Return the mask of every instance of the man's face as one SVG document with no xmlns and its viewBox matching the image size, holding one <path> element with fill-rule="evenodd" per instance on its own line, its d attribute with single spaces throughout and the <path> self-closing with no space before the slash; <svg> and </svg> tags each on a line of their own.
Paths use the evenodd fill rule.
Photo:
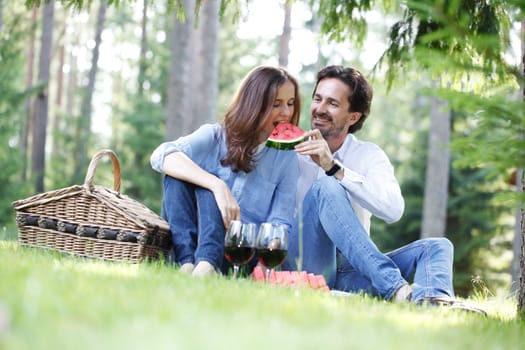
<svg viewBox="0 0 525 350">
<path fill-rule="evenodd" d="M 349 107 L 348 96 L 350 92 L 349 87 L 344 83 L 338 79 L 332 78 L 325 78 L 319 82 L 313 97 L 310 110 L 311 114 L 311 125 L 312 129 L 319 129 L 326 140 L 333 139 L 344 139 L 348 132 L 348 128 L 359 120 L 360 113 L 353 112 L 349 112 Z"/>
</svg>

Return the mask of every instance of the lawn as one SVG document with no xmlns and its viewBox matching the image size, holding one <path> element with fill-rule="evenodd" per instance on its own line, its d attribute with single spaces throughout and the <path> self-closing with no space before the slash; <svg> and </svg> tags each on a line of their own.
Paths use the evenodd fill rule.
<svg viewBox="0 0 525 350">
<path fill-rule="evenodd" d="M 395 304 L 359 295 L 342 298 L 320 291 L 270 286 L 244 279 L 236 280 L 224 277 L 194 279 L 161 262 L 135 264 L 106 262 L 73 257 L 51 251 L 19 246 L 13 235 L 0 232 L 0 349 L 266 349 L 448 349 L 524 349 L 525 324 L 517 320 L 515 299 L 500 297 L 471 300 L 487 310 L 489 317 L 452 310 Z"/>
</svg>

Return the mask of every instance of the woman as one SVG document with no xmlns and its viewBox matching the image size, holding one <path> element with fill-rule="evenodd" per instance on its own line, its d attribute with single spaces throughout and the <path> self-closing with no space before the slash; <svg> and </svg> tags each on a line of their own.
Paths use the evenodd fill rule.
<svg viewBox="0 0 525 350">
<path fill-rule="evenodd" d="M 181 270 L 191 272 L 195 276 L 212 275 L 222 266 L 224 257 L 224 237 L 225 229 L 233 219 L 252 223 L 271 222 L 282 223 L 290 226 L 295 206 L 296 181 L 298 176 L 298 164 L 295 152 L 277 150 L 263 145 L 277 123 L 285 121 L 298 125 L 300 110 L 300 99 L 298 82 L 284 68 L 261 66 L 252 70 L 242 81 L 222 123 L 205 124 L 191 134 L 170 142 L 163 143 L 152 153 L 151 162 L 153 169 L 165 173 L 163 199 L 163 214 L 170 226 L 174 244 L 175 262 L 181 266 Z"/>
</svg>

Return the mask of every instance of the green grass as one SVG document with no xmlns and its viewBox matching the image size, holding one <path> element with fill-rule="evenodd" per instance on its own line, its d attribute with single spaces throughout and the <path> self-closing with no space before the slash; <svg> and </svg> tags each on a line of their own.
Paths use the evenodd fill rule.
<svg viewBox="0 0 525 350">
<path fill-rule="evenodd" d="M 516 301 L 503 298 L 474 300 L 489 312 L 489 318 L 452 310 L 399 305 L 359 295 L 348 298 L 337 298 L 319 291 L 269 286 L 245 280 L 235 281 L 225 277 L 195 279 L 161 263 L 126 264 L 76 258 L 50 251 L 19 246 L 11 235 L 4 235 L 0 243 L 0 349 L 287 349 L 323 349 L 330 348 L 355 349 L 523 349 L 525 325 L 516 319 Z"/>
</svg>

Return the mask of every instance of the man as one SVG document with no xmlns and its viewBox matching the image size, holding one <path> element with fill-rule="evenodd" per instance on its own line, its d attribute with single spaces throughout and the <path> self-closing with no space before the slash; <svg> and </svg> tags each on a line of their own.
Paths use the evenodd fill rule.
<svg viewBox="0 0 525 350">
<path fill-rule="evenodd" d="M 300 174 L 297 191 L 298 221 L 291 231 L 287 261 L 283 264 L 283 269 L 300 269 L 310 272 L 324 275 L 330 288 L 350 292 L 364 292 L 398 302 L 411 301 L 419 303 L 442 304 L 470 309 L 455 302 L 452 281 L 453 247 L 447 238 L 421 239 L 387 254 L 380 252 L 370 237 L 370 219 L 372 214 L 389 223 L 399 220 L 404 210 L 404 201 L 390 161 L 381 148 L 373 143 L 360 141 L 352 134 L 362 127 L 370 111 L 372 96 L 372 88 L 360 72 L 351 68 L 339 66 L 329 66 L 319 72 L 311 103 L 311 126 L 313 130 L 307 133 L 307 140 L 295 147 L 300 159 Z M 409 285 L 408 278 L 413 275 L 413 283 Z"/>
</svg>

